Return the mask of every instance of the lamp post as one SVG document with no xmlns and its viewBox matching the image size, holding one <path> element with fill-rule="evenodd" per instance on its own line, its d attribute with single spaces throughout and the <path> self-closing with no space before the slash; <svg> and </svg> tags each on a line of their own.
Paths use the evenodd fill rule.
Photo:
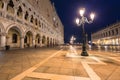
<svg viewBox="0 0 120 80">
<path fill-rule="evenodd" d="M 76 24 L 79 26 L 83 25 L 82 26 L 82 34 L 83 38 L 82 51 L 81 56 L 89 56 L 89 55 L 86 50 L 86 36 L 85 31 L 84 28 L 85 30 L 84 25 L 85 23 L 89 23 L 89 24 L 93 22 L 95 14 L 94 16 L 94 13 L 91 13 L 90 16 L 91 20 L 89 22 L 88 19 L 84 16 L 85 10 L 85 8 L 81 8 L 83 9 L 80 9 L 79 13 L 80 13 L 81 18 L 77 18 L 76 20 Z"/>
</svg>

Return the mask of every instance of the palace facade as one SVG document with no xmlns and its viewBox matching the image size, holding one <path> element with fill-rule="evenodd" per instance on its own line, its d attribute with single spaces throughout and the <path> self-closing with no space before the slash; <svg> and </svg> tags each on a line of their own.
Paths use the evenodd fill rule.
<svg viewBox="0 0 120 80">
<path fill-rule="evenodd" d="M 11 48 L 19 48 L 32 47 L 36 46 L 40 47 L 45 46 L 53 46 L 61 44 L 65 43 L 64 42 L 64 28 L 57 14 L 55 9 L 54 4 L 51 4 L 50 0 L 0 0 L 0 49 L 5 49 L 7 45 L 8 46 Z"/>
<path fill-rule="evenodd" d="M 111 25 L 106 27 L 106 28 L 103 29 L 92 34 L 92 41 L 97 47 L 97 48 L 101 49 L 110 50 L 115 51 L 113 50 L 118 51 L 119 50 L 120 52 L 120 22 L 118 22 L 116 23 Z"/>
</svg>

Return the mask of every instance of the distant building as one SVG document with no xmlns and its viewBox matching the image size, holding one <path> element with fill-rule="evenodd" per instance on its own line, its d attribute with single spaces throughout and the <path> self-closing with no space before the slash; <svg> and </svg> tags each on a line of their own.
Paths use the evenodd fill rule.
<svg viewBox="0 0 120 80">
<path fill-rule="evenodd" d="M 92 34 L 92 42 L 100 49 L 104 49 L 108 50 L 106 49 L 111 50 L 120 50 L 120 22 L 118 22 L 116 23 L 111 25 L 103 29 Z"/>
<path fill-rule="evenodd" d="M 19 48 L 32 47 L 36 46 L 40 47 L 45 46 L 53 46 L 61 44 L 65 43 L 64 42 L 64 28 L 56 12 L 55 8 L 53 4 L 51 4 L 50 0 L 0 0 L 0 49 L 5 49 L 6 46 L 8 46 L 11 48 Z"/>
</svg>

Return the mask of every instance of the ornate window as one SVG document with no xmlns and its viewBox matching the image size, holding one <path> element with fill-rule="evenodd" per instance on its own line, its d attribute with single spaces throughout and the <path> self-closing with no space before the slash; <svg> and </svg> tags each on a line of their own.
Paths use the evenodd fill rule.
<svg viewBox="0 0 120 80">
<path fill-rule="evenodd" d="M 23 6 L 25 7 L 26 6 L 23 2 Z"/>
<path fill-rule="evenodd" d="M 35 25 L 37 25 L 37 19 L 35 19 Z"/>
<path fill-rule="evenodd" d="M 22 17 L 22 9 L 19 5 L 19 8 L 17 12 L 17 14 L 21 19 Z"/>
<path fill-rule="evenodd" d="M 29 10 L 30 11 L 31 11 L 30 7 Z"/>
<path fill-rule="evenodd" d="M 12 0 L 9 0 L 9 2 L 7 6 L 7 11 L 14 14 L 14 5 Z"/>
<path fill-rule="evenodd" d="M 12 43 L 17 43 L 17 34 L 13 34 L 12 37 Z"/>
<path fill-rule="evenodd" d="M 29 21 L 33 23 L 33 19 L 34 21 L 33 16 L 32 14 L 31 16 L 31 20 Z"/>
<path fill-rule="evenodd" d="M 41 27 L 41 22 L 39 20 L 39 27 Z"/>
<path fill-rule="evenodd" d="M 28 20 L 28 12 L 26 10 L 25 19 L 26 20 Z"/>
</svg>

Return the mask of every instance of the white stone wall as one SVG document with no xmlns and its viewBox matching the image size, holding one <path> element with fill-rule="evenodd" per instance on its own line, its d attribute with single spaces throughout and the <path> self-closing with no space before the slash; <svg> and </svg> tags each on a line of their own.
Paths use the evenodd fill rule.
<svg viewBox="0 0 120 80">
<path fill-rule="evenodd" d="M 120 22 L 118 22 L 114 24 L 107 27 L 106 28 L 92 34 L 92 42 L 94 43 L 99 47 L 107 48 L 115 50 L 120 50 Z"/>
<path fill-rule="evenodd" d="M 31 0 L 1 0 L 0 3 L 0 47 L 4 49 L 6 45 L 10 45 L 11 48 L 15 47 L 22 48 L 26 47 L 26 43 L 24 43 L 25 36 L 28 35 L 26 36 L 30 37 L 30 41 L 29 42 L 27 38 L 27 42 L 28 42 L 27 46 L 34 47 L 35 45 L 40 46 L 45 45 L 43 46 L 52 45 L 60 44 L 64 43 L 63 38 L 64 40 L 63 26 L 56 12 L 54 7 L 50 2 L 49 0 L 38 0 L 38 2 Z M 20 34 L 18 36 L 18 40 L 16 44 L 13 44 L 12 41 L 12 34 L 16 32 L 17 31 L 18 33 L 16 34 Z M 54 25 L 55 21 L 54 23 L 53 19 L 56 15 L 57 16 L 56 19 L 57 25 Z M 42 39 L 44 35 L 45 37 L 45 44 L 42 44 Z M 36 45 L 37 41 L 36 39 L 38 38 L 40 37 L 40 43 Z M 49 38 L 48 41 L 49 40 L 47 44 L 47 37 Z M 12 2 L 12 6 L 11 4 L 8 4 Z M 31 34 L 26 34 L 29 32 Z M 39 37 L 35 37 L 38 35 Z M 13 29 L 12 30 L 12 31 L 9 30 Z M 29 36 L 30 35 L 32 36 Z"/>
</svg>

